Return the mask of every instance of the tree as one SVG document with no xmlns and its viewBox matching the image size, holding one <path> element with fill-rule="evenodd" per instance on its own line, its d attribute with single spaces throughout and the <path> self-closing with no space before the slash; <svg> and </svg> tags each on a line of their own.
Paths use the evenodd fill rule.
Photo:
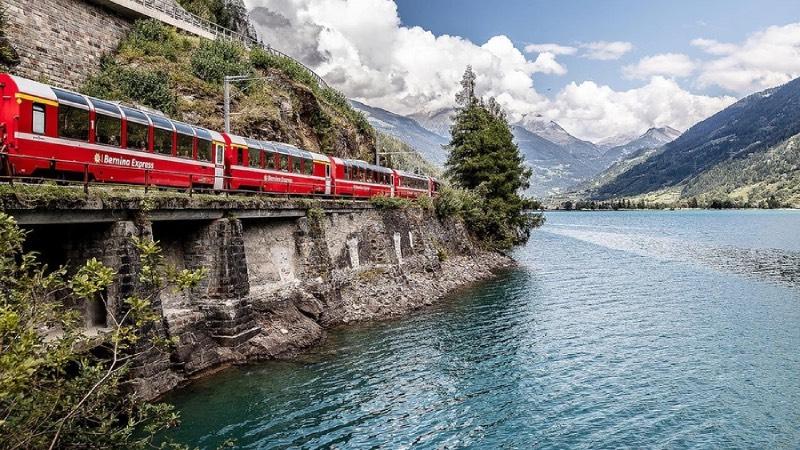
<svg viewBox="0 0 800 450">
<path fill-rule="evenodd" d="M 476 75 L 473 70 L 471 65 L 468 65 L 462 78 L 461 85 L 462 89 L 456 96 L 456 102 L 459 106 L 464 107 L 472 106 L 478 102 L 475 93 L 475 87 Z"/>
<path fill-rule="evenodd" d="M 534 206 L 530 199 L 522 197 L 520 193 L 529 186 L 530 170 L 523 165 L 523 158 L 514 142 L 510 127 L 500 105 L 492 98 L 485 102 L 475 96 L 475 74 L 468 65 L 461 83 L 462 90 L 456 95 L 456 101 L 460 105 L 451 128 L 451 141 L 448 146 L 449 156 L 446 165 L 447 175 L 456 187 L 473 191 L 481 201 L 477 204 L 472 203 L 466 211 L 465 218 L 468 226 L 491 245 L 499 249 L 506 249 L 526 241 L 532 228 L 541 222 L 542 216 L 530 215 L 526 212 Z"/>
<path fill-rule="evenodd" d="M 150 240 L 135 240 L 141 256 L 140 289 L 110 315 L 110 331 L 94 337 L 86 336 L 73 305 L 88 301 L 106 301 L 102 294 L 113 281 L 115 273 L 95 259 L 90 260 L 70 275 L 64 266 L 51 271 L 38 262 L 36 254 L 23 252 L 25 234 L 8 214 L 0 213 L 0 448 L 9 449 L 68 448 L 176 448 L 172 443 L 153 444 L 156 433 L 177 423 L 177 417 L 167 404 L 139 404 L 125 389 L 125 376 L 135 358 L 140 354 L 169 345 L 157 325 L 160 317 L 151 306 L 161 290 L 171 285 L 186 290 L 202 279 L 203 271 L 177 271 L 165 266 L 158 245 Z"/>
</svg>

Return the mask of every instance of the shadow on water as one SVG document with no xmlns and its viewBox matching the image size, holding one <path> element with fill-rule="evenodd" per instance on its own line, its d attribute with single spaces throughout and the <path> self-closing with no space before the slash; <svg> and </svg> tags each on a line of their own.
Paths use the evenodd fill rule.
<svg viewBox="0 0 800 450">
<path fill-rule="evenodd" d="M 615 215 L 558 215 L 516 255 L 522 267 L 501 274 L 497 279 L 457 292 L 452 298 L 402 320 L 335 330 L 322 346 L 291 362 L 281 361 L 230 369 L 169 396 L 182 412 L 184 426 L 173 435 L 184 442 L 209 449 L 232 437 L 240 448 L 548 448 L 797 448 L 800 444 L 800 376 L 800 315 L 795 254 L 799 249 L 788 237 L 800 228 L 800 215 L 781 218 L 782 227 L 770 229 L 772 238 L 753 239 L 751 234 L 768 227 L 759 221 L 773 222 L 770 215 L 690 215 L 683 217 L 619 213 Z M 760 244 L 736 246 L 736 241 Z"/>
</svg>

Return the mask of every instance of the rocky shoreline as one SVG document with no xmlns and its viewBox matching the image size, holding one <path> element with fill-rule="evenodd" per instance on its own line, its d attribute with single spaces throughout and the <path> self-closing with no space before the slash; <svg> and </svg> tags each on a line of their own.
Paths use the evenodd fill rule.
<svg viewBox="0 0 800 450">
<path fill-rule="evenodd" d="M 515 266 L 516 262 L 509 257 L 492 252 L 482 251 L 470 256 L 457 256 L 443 262 L 432 270 L 423 264 L 407 267 L 402 271 L 391 269 L 375 271 L 371 270 L 354 273 L 354 278 L 339 280 L 337 288 L 339 294 L 333 302 L 328 301 L 327 287 L 317 281 L 294 287 L 288 295 L 273 294 L 253 302 L 253 313 L 261 331 L 237 350 L 220 355 L 225 359 L 217 364 L 198 371 L 180 381 L 174 388 L 182 387 L 193 380 L 210 376 L 233 365 L 242 365 L 266 360 L 291 358 L 321 343 L 329 330 L 363 322 L 391 320 L 402 320 L 403 316 L 431 305 L 457 290 L 494 277 L 497 272 Z"/>
<path fill-rule="evenodd" d="M 392 319 L 431 304 L 454 290 L 474 282 L 492 277 L 495 272 L 515 265 L 510 257 L 482 249 L 458 219 L 439 219 L 430 211 L 414 207 L 397 209 L 367 209 L 354 212 L 323 212 L 310 210 L 305 217 L 294 219 L 244 221 L 234 218 L 220 219 L 192 229 L 155 224 L 146 232 L 161 242 L 166 259 L 179 268 L 209 267 L 208 280 L 189 294 L 163 294 L 160 303 L 163 332 L 176 343 L 169 353 L 149 353 L 142 356 L 133 369 L 130 382 L 136 396 L 150 401 L 192 380 L 233 365 L 291 356 L 320 342 L 331 328 L 359 322 Z"/>
</svg>

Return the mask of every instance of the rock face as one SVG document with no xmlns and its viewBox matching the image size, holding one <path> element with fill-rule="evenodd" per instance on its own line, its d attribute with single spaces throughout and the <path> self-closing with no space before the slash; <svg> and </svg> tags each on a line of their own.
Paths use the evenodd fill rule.
<svg viewBox="0 0 800 450">
<path fill-rule="evenodd" d="M 137 289 L 139 255 L 129 239 L 133 236 L 151 238 L 159 242 L 166 261 L 178 269 L 207 268 L 203 282 L 188 293 L 163 292 L 155 306 L 161 311 L 163 334 L 176 343 L 168 352 L 149 351 L 141 356 L 133 370 L 131 384 L 137 396 L 151 400 L 187 380 L 228 365 L 291 355 L 323 339 L 326 329 L 343 324 L 395 317 L 429 304 L 454 288 L 492 275 L 492 271 L 512 264 L 508 258 L 478 249 L 460 221 L 440 221 L 429 212 L 418 209 L 380 210 L 363 206 L 359 209 L 308 209 L 304 217 L 278 217 L 253 219 L 175 220 L 149 222 L 141 218 L 88 226 L 45 225 L 32 228 L 30 243 L 54 266 L 68 261 L 74 265 L 94 256 L 117 271 L 118 280 L 107 294 L 109 314 Z"/>
</svg>

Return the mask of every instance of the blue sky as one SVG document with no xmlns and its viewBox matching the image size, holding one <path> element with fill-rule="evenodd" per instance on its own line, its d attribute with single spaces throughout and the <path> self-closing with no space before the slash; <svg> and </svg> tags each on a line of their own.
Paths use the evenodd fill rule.
<svg viewBox="0 0 800 450">
<path fill-rule="evenodd" d="M 573 55 L 566 55 L 559 58 L 569 69 L 565 76 L 542 74 L 536 76 L 537 90 L 550 97 L 570 81 L 592 80 L 619 90 L 629 89 L 642 84 L 641 80 L 631 80 L 622 76 L 621 66 L 635 62 L 647 55 L 670 52 L 683 53 L 693 58 L 701 58 L 703 53 L 689 42 L 695 38 L 709 38 L 725 42 L 739 42 L 752 33 L 770 26 L 800 21 L 800 0 L 748 1 L 739 0 L 689 1 L 626 1 L 622 0 L 600 1 L 536 1 L 514 0 L 497 1 L 475 0 L 397 0 L 398 11 L 404 26 L 420 26 L 438 35 L 445 34 L 462 36 L 480 45 L 495 35 L 507 35 L 520 49 L 531 43 L 557 43 L 567 45 L 596 41 L 625 41 L 633 43 L 633 49 L 618 60 L 608 61 L 587 60 Z M 716 86 L 697 88 L 684 79 L 679 84 L 694 91 L 711 95 L 736 94 Z"/>
</svg>

